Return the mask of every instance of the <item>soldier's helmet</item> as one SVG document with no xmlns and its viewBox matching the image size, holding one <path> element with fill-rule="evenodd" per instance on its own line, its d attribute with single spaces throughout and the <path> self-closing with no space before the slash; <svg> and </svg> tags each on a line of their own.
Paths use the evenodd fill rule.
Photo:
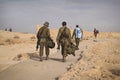
<svg viewBox="0 0 120 80">
<path fill-rule="evenodd" d="M 63 26 L 67 25 L 67 24 L 64 20 L 62 23 Z"/>
<path fill-rule="evenodd" d="M 45 26 L 49 26 L 49 22 L 45 22 L 44 24 Z"/>
</svg>

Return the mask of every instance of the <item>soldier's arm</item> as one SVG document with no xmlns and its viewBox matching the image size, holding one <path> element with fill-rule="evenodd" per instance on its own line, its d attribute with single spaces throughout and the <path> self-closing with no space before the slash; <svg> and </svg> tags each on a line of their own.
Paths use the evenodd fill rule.
<svg viewBox="0 0 120 80">
<path fill-rule="evenodd" d="M 83 31 L 80 27 L 82 34 L 82 39 L 83 37 Z"/>
<path fill-rule="evenodd" d="M 69 37 L 71 40 L 71 33 L 69 28 Z"/>
<path fill-rule="evenodd" d="M 37 33 L 37 40 L 39 38 L 40 28 L 39 31 Z"/>
<path fill-rule="evenodd" d="M 60 38 L 61 32 L 62 31 L 59 29 L 56 40 L 58 43 Z"/>
<path fill-rule="evenodd" d="M 59 29 L 56 40 L 58 46 L 57 49 L 60 49 L 60 40 L 61 30 Z"/>
<path fill-rule="evenodd" d="M 68 31 L 69 40 L 71 43 L 71 33 L 69 28 Z"/>
<path fill-rule="evenodd" d="M 81 28 L 82 34 L 83 36 L 83 30 Z"/>
<path fill-rule="evenodd" d="M 50 36 L 50 30 L 48 28 L 47 34 L 49 38 Z"/>
<path fill-rule="evenodd" d="M 40 38 L 39 39 L 40 35 L 39 36 L 40 32 L 40 28 L 39 31 L 37 33 L 37 41 L 36 48 L 36 52 L 38 50 Z"/>
</svg>

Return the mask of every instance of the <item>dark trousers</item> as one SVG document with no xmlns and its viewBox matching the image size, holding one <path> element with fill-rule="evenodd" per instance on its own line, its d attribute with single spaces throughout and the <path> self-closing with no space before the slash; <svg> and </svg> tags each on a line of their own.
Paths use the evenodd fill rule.
<svg viewBox="0 0 120 80">
<path fill-rule="evenodd" d="M 97 38 L 97 33 L 94 33 L 95 38 Z"/>
<path fill-rule="evenodd" d="M 80 38 L 75 38 L 76 47 L 78 48 L 80 40 Z"/>
</svg>

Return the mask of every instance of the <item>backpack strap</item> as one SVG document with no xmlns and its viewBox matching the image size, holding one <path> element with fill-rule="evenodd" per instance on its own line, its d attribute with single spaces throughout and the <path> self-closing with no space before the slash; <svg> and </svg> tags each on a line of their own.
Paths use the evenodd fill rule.
<svg viewBox="0 0 120 80">
<path fill-rule="evenodd" d="M 68 27 L 65 27 L 62 32 L 60 36 L 60 38 L 62 38 L 67 28 Z"/>
<path fill-rule="evenodd" d="M 40 33 L 39 31 L 41 30 L 39 29 L 37 36 L 37 40 L 38 38 L 36 48 L 37 51 L 40 44 L 39 42 L 40 40 L 40 36 L 43 32 L 46 27 L 44 28 L 43 29 Z"/>
<path fill-rule="evenodd" d="M 40 36 L 43 32 L 46 27 L 44 28 L 43 28 L 41 32 L 38 32 L 37 36 L 38 40 Z"/>
</svg>

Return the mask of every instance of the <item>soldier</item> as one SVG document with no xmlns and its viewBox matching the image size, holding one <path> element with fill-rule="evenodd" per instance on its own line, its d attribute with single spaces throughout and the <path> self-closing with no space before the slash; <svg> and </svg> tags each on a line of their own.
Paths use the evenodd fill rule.
<svg viewBox="0 0 120 80">
<path fill-rule="evenodd" d="M 97 38 L 97 34 L 100 32 L 95 28 L 94 29 L 94 34 L 95 38 Z"/>
<path fill-rule="evenodd" d="M 62 27 L 60 28 L 58 33 L 57 36 L 56 40 L 58 45 L 58 49 L 60 49 L 60 44 L 62 49 L 61 50 L 61 51 L 63 59 L 63 63 L 64 61 L 65 63 L 67 54 L 66 49 L 69 44 L 70 44 L 71 40 L 71 35 L 70 30 L 66 25 L 68 24 L 65 22 L 66 21 L 62 22 Z"/>
<path fill-rule="evenodd" d="M 10 28 L 9 31 L 12 32 L 12 28 Z"/>
<path fill-rule="evenodd" d="M 7 28 L 5 28 L 5 31 L 7 31 Z"/>
<path fill-rule="evenodd" d="M 43 26 L 43 27 L 40 28 L 37 34 L 37 40 L 38 38 L 37 47 L 39 43 L 40 47 L 39 53 L 40 57 L 40 61 L 42 61 L 42 59 L 44 48 L 45 46 L 46 58 L 47 61 L 49 54 L 49 47 L 47 45 L 47 38 L 50 37 L 50 31 L 48 27 L 49 27 L 49 23 L 47 22 L 45 22 Z"/>
<path fill-rule="evenodd" d="M 75 35 L 75 41 L 77 49 L 78 50 L 80 48 L 78 48 L 80 40 L 80 38 L 81 40 L 83 36 L 83 32 L 82 29 L 78 26 L 80 25 L 76 25 L 76 27 L 73 32 L 72 39 Z"/>
</svg>

